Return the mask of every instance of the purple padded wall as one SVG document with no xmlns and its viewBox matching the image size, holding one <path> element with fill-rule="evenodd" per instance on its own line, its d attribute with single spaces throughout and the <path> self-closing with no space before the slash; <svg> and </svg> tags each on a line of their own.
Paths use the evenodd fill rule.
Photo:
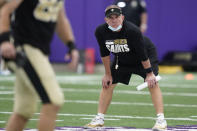
<svg viewBox="0 0 197 131">
<path fill-rule="evenodd" d="M 187 51 L 194 50 L 197 46 L 197 39 L 196 35 L 197 27 L 197 19 L 196 14 L 197 10 L 195 6 L 197 5 L 197 0 L 147 0 L 147 5 L 149 17 L 148 22 L 148 32 L 145 34 L 150 37 L 157 47 L 159 57 L 160 61 L 164 55 L 169 51 L 173 50 L 178 51 Z M 96 27 L 100 24 L 104 22 L 104 11 L 105 7 L 113 2 L 113 0 L 66 0 L 66 10 L 72 26 L 76 40 L 77 46 L 80 49 L 91 48 L 95 48 L 96 52 L 96 61 L 100 63 L 100 56 L 98 46 L 96 40 L 94 36 L 94 31 Z M 53 62 L 64 62 L 64 55 L 67 51 L 67 49 L 55 34 L 51 47 L 51 53 L 50 60 Z"/>
</svg>

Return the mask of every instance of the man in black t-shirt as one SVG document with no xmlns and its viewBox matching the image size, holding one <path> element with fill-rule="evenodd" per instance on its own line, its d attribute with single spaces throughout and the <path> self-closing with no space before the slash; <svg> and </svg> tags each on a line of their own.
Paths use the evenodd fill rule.
<svg viewBox="0 0 197 131">
<path fill-rule="evenodd" d="M 105 70 L 105 74 L 102 80 L 102 85 L 103 87 L 100 96 L 97 116 L 88 124 L 87 123 L 86 127 L 98 127 L 104 125 L 104 116 L 111 101 L 113 93 L 115 86 L 119 83 L 128 84 L 130 80 L 131 74 L 136 74 L 144 78 L 145 81 L 148 82 L 148 86 L 157 115 L 156 125 L 152 128 L 156 130 L 159 129 L 166 129 L 167 125 L 165 118 L 164 120 L 163 108 L 163 104 L 161 91 L 157 82 L 156 81 L 156 77 L 154 77 L 158 75 L 158 63 L 156 51 L 155 47 L 152 43 L 147 37 L 143 37 L 139 29 L 133 24 L 131 22 L 125 21 L 120 8 L 115 5 L 111 5 L 106 8 L 105 13 L 105 19 L 106 23 L 98 26 L 95 33 L 100 49 L 101 58 L 104 65 Z M 114 59 L 110 67 L 110 52 L 114 54 Z"/>
<path fill-rule="evenodd" d="M 73 67 L 77 64 L 78 58 L 78 52 L 75 46 L 74 42 L 74 38 L 70 24 L 65 14 L 64 4 L 64 0 L 1 0 L 1 2 L 4 1 L 4 6 L 3 4 L 1 8 L 0 23 L 0 51 L 2 56 L 6 61 L 7 65 L 14 71 L 16 75 L 13 112 L 7 124 L 6 131 L 22 131 L 28 121 L 37 110 L 37 102 L 39 97 L 41 99 L 42 105 L 40 113 L 40 119 L 38 125 L 38 130 L 43 131 L 50 131 L 54 130 L 55 126 L 55 122 L 57 114 L 60 108 L 64 102 L 64 95 L 55 77 L 55 74 L 49 61 L 48 56 L 50 53 L 50 46 L 51 40 L 55 31 L 56 31 L 61 40 L 68 45 L 69 49 L 69 54 L 72 58 L 71 62 Z M 10 22 L 10 16 L 14 11 L 14 19 L 12 28 Z M 14 38 L 14 42 L 9 39 Z"/>
<path fill-rule="evenodd" d="M 147 29 L 147 20 L 148 16 L 146 6 L 146 2 L 143 0 L 115 0 L 114 3 L 115 5 L 119 6 L 122 10 L 122 12 L 125 17 L 125 19 L 133 23 L 139 27 L 142 33 L 145 33 Z"/>
</svg>

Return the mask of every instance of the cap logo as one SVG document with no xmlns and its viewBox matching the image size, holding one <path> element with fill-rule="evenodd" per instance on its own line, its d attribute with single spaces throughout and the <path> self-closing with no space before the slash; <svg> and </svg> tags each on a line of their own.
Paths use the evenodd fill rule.
<svg viewBox="0 0 197 131">
<path fill-rule="evenodd" d="M 112 12 L 114 12 L 114 9 L 111 9 Z"/>
</svg>

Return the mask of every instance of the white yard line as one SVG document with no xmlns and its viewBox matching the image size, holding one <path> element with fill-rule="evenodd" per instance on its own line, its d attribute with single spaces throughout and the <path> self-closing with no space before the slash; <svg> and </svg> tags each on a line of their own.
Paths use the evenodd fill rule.
<svg viewBox="0 0 197 131">
<path fill-rule="evenodd" d="M 151 103 L 147 103 L 133 102 L 113 102 L 112 100 L 111 104 L 114 105 L 130 105 L 145 106 L 153 106 L 153 104 Z M 98 101 L 83 100 L 67 100 L 64 102 L 69 103 L 75 103 L 90 104 L 98 104 Z M 164 104 L 164 106 L 169 107 L 183 107 L 192 108 L 196 108 L 197 106 L 197 105 L 192 105 L 178 104 Z"/>
<path fill-rule="evenodd" d="M 146 119 L 155 120 L 155 117 L 150 117 L 136 116 L 128 116 L 114 115 L 105 115 L 105 118 L 110 118 L 111 120 L 111 118 L 126 119 Z M 82 114 L 68 114 L 58 113 L 58 116 L 65 116 L 80 117 L 93 117 L 96 115 Z M 167 120 L 182 121 L 197 121 L 197 119 L 187 118 L 164 118 Z M 0 114 L 10 114 L 13 112 L 0 112 Z M 34 114 L 38 115 L 41 113 L 36 113 Z"/>
<path fill-rule="evenodd" d="M 196 84 L 191 84 L 177 83 L 159 83 L 160 88 L 161 87 L 170 88 L 176 88 L 189 89 L 197 89 L 197 88 Z"/>
<path fill-rule="evenodd" d="M 111 119 L 105 118 L 105 120 L 114 121 L 121 120 L 119 119 Z M 79 119 L 91 120 L 93 118 L 81 118 Z"/>
<path fill-rule="evenodd" d="M 38 121 L 40 119 L 29 119 L 33 121 Z M 65 120 L 56 120 L 56 122 L 63 122 Z"/>
<path fill-rule="evenodd" d="M 100 93 L 100 90 L 98 89 L 82 89 L 66 88 L 61 89 L 65 92 L 83 92 L 88 93 L 86 92 L 93 93 Z M 114 93 L 121 94 L 127 94 L 142 95 L 148 95 L 151 94 L 147 91 L 138 91 L 122 90 L 114 90 Z M 162 95 L 165 96 L 181 96 L 196 97 L 197 95 L 197 93 L 183 93 L 167 92 L 162 92 Z M 0 94 L 3 95 L 9 94 L 13 94 L 13 91 L 0 91 Z"/>
<path fill-rule="evenodd" d="M 3 76 L 5 77 L 0 77 L 0 81 L 14 81 L 15 79 L 15 77 L 13 76 Z"/>
<path fill-rule="evenodd" d="M 128 105 L 143 106 L 153 106 L 153 105 L 152 103 L 148 103 L 134 102 L 113 102 L 112 100 L 111 104 L 114 105 Z M 98 101 L 88 100 L 65 100 L 65 103 L 74 103 L 89 104 L 98 104 Z M 165 107 L 176 107 L 191 108 L 196 108 L 197 106 L 197 105 L 193 105 L 179 104 L 164 104 Z M 13 101 L 13 98 L 0 98 L 0 100 L 9 101 Z"/>
<path fill-rule="evenodd" d="M 197 118 L 197 116 L 189 116 L 192 117 Z"/>
<path fill-rule="evenodd" d="M 63 88 L 61 89 L 65 92 L 81 92 L 79 93 L 83 92 L 88 93 L 86 92 L 91 93 L 100 93 L 100 89 L 82 89 L 76 88 L 78 89 L 72 88 Z M 121 94 L 127 94 L 142 95 L 148 95 L 151 94 L 147 91 L 139 91 L 123 90 L 114 90 L 114 93 Z M 197 95 L 197 93 L 185 93 L 169 92 L 162 92 L 163 96 L 181 96 L 196 97 Z M 13 91 L 0 91 L 0 94 L 3 94 L 1 95 L 6 94 L 4 95 L 9 94 L 13 94 Z"/>
<path fill-rule="evenodd" d="M 86 92 L 93 93 L 100 93 L 100 90 L 102 89 L 82 89 L 76 88 L 78 89 L 72 88 L 63 88 L 62 90 L 66 92 L 84 92 L 88 93 Z M 149 91 L 139 91 L 123 90 L 116 90 L 115 88 L 114 93 L 121 94 L 132 94 L 139 95 L 137 94 L 142 95 L 148 95 L 150 94 Z M 197 95 L 197 93 L 185 93 L 169 92 L 162 92 L 162 95 L 167 96 L 185 96 L 196 97 Z"/>
<path fill-rule="evenodd" d="M 101 87 L 101 83 L 102 75 L 84 75 L 68 76 L 62 75 L 64 76 L 57 76 L 57 80 L 62 84 L 73 84 L 77 85 L 81 84 L 88 85 L 100 85 Z M 182 81 L 189 82 L 184 80 L 184 77 L 177 78 L 177 76 L 173 76 L 169 77 L 165 76 L 162 76 L 163 80 L 160 82 L 160 87 L 171 88 L 187 88 L 185 89 L 195 88 L 195 89 L 197 88 L 196 84 L 188 83 L 189 84 L 182 83 Z M 141 79 L 131 79 L 131 81 L 132 85 L 130 84 L 129 86 L 136 86 L 143 82 L 143 80 Z M 15 77 L 13 76 L 8 76 L 4 77 L 0 77 L 0 82 L 3 81 L 14 81 L 15 79 Z M 172 82 L 169 83 L 170 79 L 172 81 L 173 79 L 171 78 L 177 79 L 175 80 L 180 80 L 180 82 Z"/>
<path fill-rule="evenodd" d="M 0 90 L 11 90 L 15 87 L 12 86 L 0 86 Z"/>
<path fill-rule="evenodd" d="M 159 84 L 162 89 L 162 87 L 169 88 L 177 88 L 181 89 L 179 88 L 184 89 L 197 89 L 197 86 L 194 84 L 182 84 L 178 83 L 180 84 L 174 83 L 170 83 L 172 84 L 166 83 L 161 83 Z M 82 85 L 96 85 L 101 86 L 101 82 L 93 81 L 89 80 L 91 81 L 71 81 L 67 82 L 69 81 L 65 82 L 65 81 L 60 82 L 60 84 L 67 84 Z M 0 90 L 4 90 L 9 89 L 9 90 L 15 88 L 12 86 L 0 86 Z M 132 88 L 136 87 L 141 83 L 137 82 L 132 82 L 132 85 L 129 85 L 130 87 L 132 86 Z"/>
<path fill-rule="evenodd" d="M 0 91 L 0 95 L 4 95 L 13 94 L 13 91 Z"/>
</svg>

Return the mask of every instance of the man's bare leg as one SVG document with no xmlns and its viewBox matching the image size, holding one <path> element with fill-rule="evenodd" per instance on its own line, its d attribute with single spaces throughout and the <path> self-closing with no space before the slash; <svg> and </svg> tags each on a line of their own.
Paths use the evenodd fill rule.
<svg viewBox="0 0 197 131">
<path fill-rule="evenodd" d="M 113 91 L 115 87 L 117 84 L 113 84 L 108 88 L 102 88 L 102 90 L 100 94 L 99 102 L 98 109 L 98 113 L 100 113 L 105 114 L 108 108 L 108 106 L 109 106 L 112 99 Z"/>
<path fill-rule="evenodd" d="M 28 120 L 29 119 L 27 119 L 20 115 L 16 113 L 13 113 L 10 118 L 7 124 L 6 131 L 22 131 L 24 128 Z"/>
<path fill-rule="evenodd" d="M 104 114 L 106 113 L 112 99 L 113 91 L 116 85 L 117 84 L 114 84 L 112 85 L 108 88 L 102 88 L 101 92 L 100 93 L 98 108 L 98 113 L 95 118 L 93 118 L 91 122 L 88 124 L 84 126 L 88 128 L 102 127 L 104 124 Z"/>
<path fill-rule="evenodd" d="M 152 101 L 153 103 L 157 114 L 162 113 L 164 112 L 163 105 L 163 100 L 161 91 L 159 87 L 158 82 L 155 87 L 151 88 L 149 88 L 150 93 L 152 98 Z"/>
<path fill-rule="evenodd" d="M 44 104 L 41 109 L 40 119 L 38 127 L 39 131 L 53 131 L 55 127 L 55 122 L 57 114 L 60 108 L 61 107 L 50 104 Z"/>
<path fill-rule="evenodd" d="M 158 82 L 155 87 L 151 88 L 149 88 L 150 94 L 151 92 L 152 100 L 152 101 L 154 105 L 157 115 L 156 123 L 155 124 L 152 129 L 154 130 L 152 131 L 165 130 L 167 129 L 167 123 L 164 117 L 163 101 L 162 94 L 158 84 Z"/>
</svg>

